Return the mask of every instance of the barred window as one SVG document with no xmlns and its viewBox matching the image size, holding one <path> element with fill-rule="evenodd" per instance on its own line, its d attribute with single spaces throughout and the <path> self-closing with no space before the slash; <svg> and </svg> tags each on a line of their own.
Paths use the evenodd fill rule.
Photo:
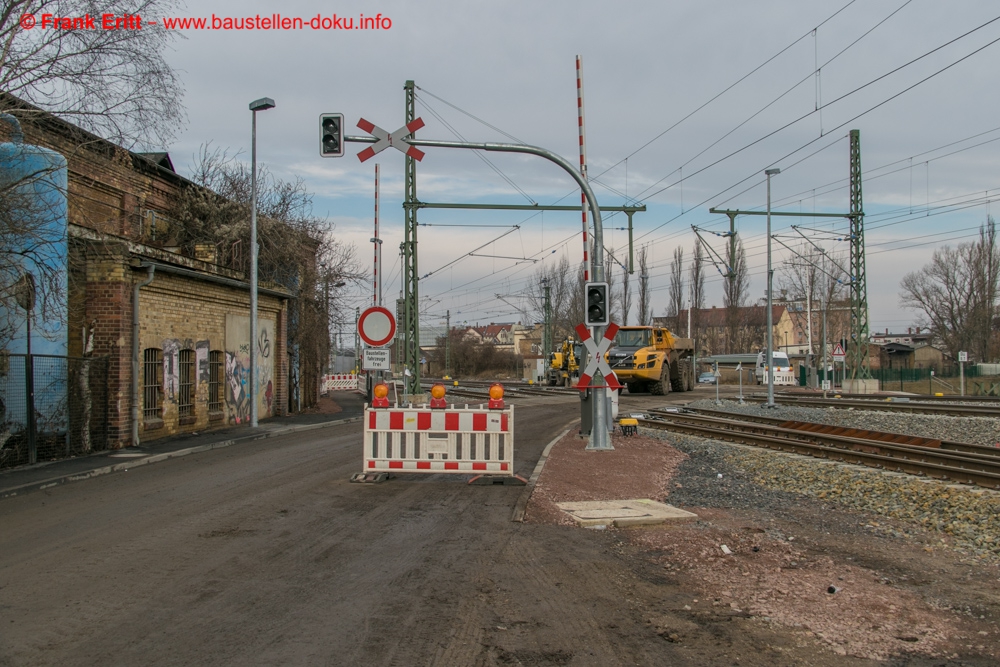
<svg viewBox="0 0 1000 667">
<path fill-rule="evenodd" d="M 163 376 L 162 351 L 157 348 L 146 348 L 143 354 L 143 415 L 145 420 L 158 419 L 162 418 L 162 398 Z"/>
<path fill-rule="evenodd" d="M 195 351 L 189 349 L 179 350 L 179 358 L 178 369 L 179 377 L 178 400 L 178 417 L 188 417 L 193 415 L 195 364 Z"/>
<path fill-rule="evenodd" d="M 223 410 L 223 389 L 224 355 L 223 351 L 216 350 L 209 353 L 209 385 L 208 406 L 209 412 L 219 412 Z"/>
</svg>

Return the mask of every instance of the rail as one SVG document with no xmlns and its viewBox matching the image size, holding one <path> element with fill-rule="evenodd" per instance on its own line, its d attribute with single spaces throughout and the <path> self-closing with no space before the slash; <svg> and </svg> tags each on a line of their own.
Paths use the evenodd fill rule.
<svg viewBox="0 0 1000 667">
<path fill-rule="evenodd" d="M 907 401 L 884 397 L 863 399 L 849 398 L 834 398 L 808 397 L 786 394 L 776 398 L 776 402 L 792 403 L 796 405 L 826 408 L 836 408 L 877 411 L 955 416 L 968 416 L 1000 418 L 1000 405 L 970 405 L 957 403 L 941 404 L 911 400 Z M 747 400 L 760 402 L 764 400 L 761 396 L 755 394 Z"/>
<path fill-rule="evenodd" d="M 678 432 L 705 438 L 750 445 L 787 452 L 945 480 L 959 483 L 972 484 L 1000 490 L 1000 452 L 981 452 L 951 451 L 938 447 L 891 442 L 892 437 L 909 438 L 898 434 L 879 434 L 868 431 L 869 437 L 838 435 L 781 426 L 743 419 L 742 415 L 714 416 L 684 412 L 653 411 L 648 418 L 640 419 L 640 425 L 650 428 Z"/>
</svg>

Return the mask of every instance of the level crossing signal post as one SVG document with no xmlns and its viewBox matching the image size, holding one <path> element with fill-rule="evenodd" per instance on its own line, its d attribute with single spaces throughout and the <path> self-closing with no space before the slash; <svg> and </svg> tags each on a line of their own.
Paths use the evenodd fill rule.
<svg viewBox="0 0 1000 667">
<path fill-rule="evenodd" d="M 343 124 L 340 125 L 340 147 L 345 142 L 353 142 L 373 144 L 357 155 L 361 161 L 367 160 L 379 152 L 391 146 L 406 154 L 408 158 L 419 161 L 425 154 L 416 147 L 460 148 L 485 151 L 529 154 L 542 157 L 558 165 L 574 179 L 581 189 L 587 204 L 593 215 L 595 253 L 593 259 L 593 280 L 604 285 L 603 228 L 600 210 L 595 196 L 588 182 L 571 163 L 561 156 L 541 147 L 522 144 L 488 143 L 478 143 L 459 141 L 421 140 L 411 136 L 424 125 L 422 119 L 416 118 L 394 132 L 390 133 L 363 119 L 357 125 L 371 137 L 343 135 Z M 589 450 L 609 450 L 613 448 L 610 444 L 607 428 L 607 408 L 604 400 L 595 400 L 592 407 L 593 422 L 601 427 L 593 429 L 587 448 Z M 605 338 L 604 325 L 594 325 L 592 337 L 599 340 Z M 595 379 L 598 383 L 603 380 L 603 369 L 599 368 Z M 332 152 L 323 152 L 321 146 L 321 156 L 326 157 L 339 157 Z M 321 118 L 340 116 L 343 114 L 323 114 Z M 607 304 L 607 289 L 604 293 L 604 303 Z"/>
</svg>

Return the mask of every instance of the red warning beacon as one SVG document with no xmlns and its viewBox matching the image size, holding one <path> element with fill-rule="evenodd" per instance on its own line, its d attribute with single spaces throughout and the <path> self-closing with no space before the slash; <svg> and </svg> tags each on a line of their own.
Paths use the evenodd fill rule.
<svg viewBox="0 0 1000 667">
<path fill-rule="evenodd" d="M 389 408 L 388 391 L 388 386 L 384 383 L 378 383 L 373 389 L 373 397 L 372 408 Z"/>
<path fill-rule="evenodd" d="M 500 410 L 504 409 L 504 403 L 503 399 L 504 393 L 504 389 L 502 385 L 498 383 L 491 385 L 489 392 L 489 398 L 488 409 L 495 409 Z"/>
<path fill-rule="evenodd" d="M 432 409 L 443 409 L 448 407 L 445 398 L 446 390 L 444 385 L 440 383 L 433 385 L 431 392 L 431 398 L 429 406 Z"/>
</svg>

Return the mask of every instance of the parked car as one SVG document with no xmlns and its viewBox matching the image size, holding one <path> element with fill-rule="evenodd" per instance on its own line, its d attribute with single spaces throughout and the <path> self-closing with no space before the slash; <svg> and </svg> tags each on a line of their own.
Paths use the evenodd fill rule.
<svg viewBox="0 0 1000 667">
<path fill-rule="evenodd" d="M 699 384 L 703 383 L 714 384 L 716 383 L 717 379 L 713 372 L 704 372 L 699 375 L 698 380 Z"/>
</svg>

